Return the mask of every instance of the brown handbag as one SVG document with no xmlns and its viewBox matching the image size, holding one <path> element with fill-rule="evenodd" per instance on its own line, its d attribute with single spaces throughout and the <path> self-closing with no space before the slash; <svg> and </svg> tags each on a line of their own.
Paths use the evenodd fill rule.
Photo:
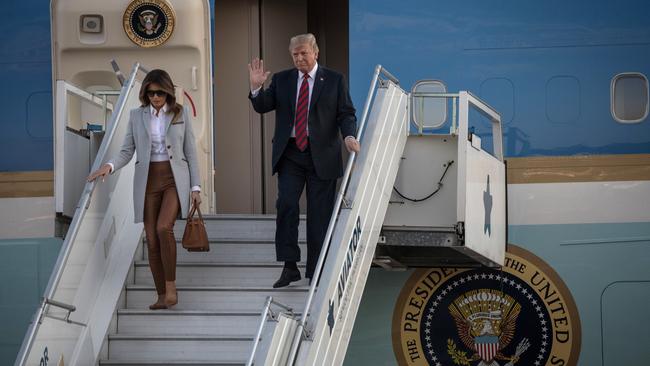
<svg viewBox="0 0 650 366">
<path fill-rule="evenodd" d="M 201 213 L 200 208 L 192 204 L 192 206 L 186 220 L 186 224 L 182 240 L 182 247 L 191 252 L 206 252 L 210 250 L 209 243 L 205 226 Z M 194 212 L 198 213 L 198 217 L 194 217 Z"/>
</svg>

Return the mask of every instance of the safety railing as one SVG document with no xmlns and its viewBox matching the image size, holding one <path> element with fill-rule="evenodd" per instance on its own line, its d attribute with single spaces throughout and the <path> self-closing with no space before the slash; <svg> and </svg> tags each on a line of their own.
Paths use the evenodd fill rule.
<svg viewBox="0 0 650 366">
<path fill-rule="evenodd" d="M 92 318 L 93 311 L 97 311 L 96 304 L 107 289 L 101 286 L 107 271 L 114 271 L 113 263 L 118 262 L 112 257 L 118 255 L 112 246 L 118 246 L 115 242 L 124 238 L 120 232 L 131 230 L 130 234 L 137 233 L 138 227 L 132 228 L 133 215 L 125 217 L 123 222 L 118 222 L 115 215 L 117 205 L 122 212 L 129 212 L 125 208 L 131 191 L 123 186 L 125 179 L 110 179 L 104 184 L 99 184 L 95 181 L 86 183 L 41 302 L 28 329 L 15 362 L 16 366 L 38 363 L 39 352 L 34 350 L 34 345 L 39 342 L 48 350 L 51 359 L 57 353 L 71 355 L 78 346 L 78 340 L 84 329 L 88 331 L 87 320 Z M 91 171 L 98 169 L 108 157 L 119 151 L 126 128 L 128 114 L 124 114 L 125 110 L 136 107 L 139 103 L 138 98 L 130 92 L 138 83 L 135 76 L 141 69 L 139 64 L 135 64 L 128 79 L 122 88 L 111 117 L 111 126 L 104 137 L 93 165 Z M 42 336 L 47 340 L 39 339 L 46 318 L 65 322 L 56 324 L 46 323 L 47 328 Z M 51 307 L 64 310 L 68 314 L 60 317 L 60 311 Z M 76 328 L 68 327 L 64 324 L 74 324 Z M 55 345 L 62 352 L 54 352 Z M 130 226 L 124 223 L 130 219 Z M 66 357 L 66 362 L 73 357 Z"/>
<path fill-rule="evenodd" d="M 415 126 L 418 134 L 421 135 L 425 133 L 425 129 L 432 129 L 438 127 L 434 125 L 426 125 L 426 123 L 415 116 L 419 113 L 424 114 L 423 107 L 422 107 L 427 99 L 442 99 L 446 109 L 448 104 L 451 104 L 452 113 L 449 130 L 449 134 L 455 135 L 457 133 L 458 125 L 458 105 L 459 93 L 450 93 L 422 92 L 414 91 L 410 93 L 409 102 L 410 106 L 409 110 L 412 111 L 411 123 Z M 419 108 L 414 108 L 416 104 Z"/>
<path fill-rule="evenodd" d="M 65 158 L 66 151 L 74 151 L 74 155 L 78 155 L 78 150 L 85 150 L 85 147 L 68 146 L 72 144 L 82 144 L 89 148 L 88 140 L 72 134 L 68 128 L 76 130 L 84 128 L 82 120 L 101 119 L 105 131 L 109 129 L 107 118 L 112 112 L 115 106 L 107 99 L 108 94 L 91 93 L 75 86 L 63 80 L 57 80 L 56 86 L 55 145 L 55 154 L 54 165 L 55 179 L 54 186 L 55 208 L 56 212 L 71 216 L 82 191 L 82 187 L 79 182 L 81 170 L 85 171 L 89 166 L 80 167 Z M 93 117 L 82 115 L 81 109 L 92 112 Z M 83 157 L 89 159 L 92 153 Z"/>
<path fill-rule="evenodd" d="M 437 126 L 428 126 L 424 123 L 418 121 L 421 120 L 414 115 L 420 111 L 411 107 L 419 100 L 419 105 L 423 105 L 425 99 L 442 99 L 444 104 L 450 103 L 452 107 L 452 114 L 449 131 L 448 135 L 468 134 L 468 131 L 459 131 L 461 122 L 465 127 L 466 130 L 469 125 L 469 111 L 474 110 L 491 122 L 494 147 L 494 156 L 501 161 L 503 161 L 502 143 L 501 118 L 498 112 L 488 104 L 470 92 L 464 91 L 456 93 L 419 92 L 415 91 L 409 94 L 409 103 L 411 108 L 412 116 L 411 120 L 420 135 L 424 134 L 426 128 L 433 128 Z M 459 120 L 463 118 L 462 122 Z"/>
<path fill-rule="evenodd" d="M 434 150 L 438 153 L 433 159 L 444 166 L 443 155 L 452 156 L 456 166 L 455 190 L 447 190 L 446 197 L 456 197 L 446 202 L 455 203 L 457 213 L 452 216 L 452 206 L 446 207 L 447 214 L 436 216 L 435 222 L 429 219 L 423 221 L 434 227 L 454 229 L 461 251 L 471 256 L 473 262 L 492 267 L 503 264 L 507 223 L 506 206 L 506 186 L 501 117 L 496 110 L 478 97 L 467 91 L 454 93 L 421 92 L 417 91 L 410 94 L 410 104 L 423 105 L 425 100 L 437 102 L 429 104 L 428 112 L 434 111 L 439 116 L 439 107 L 452 105 L 452 120 L 446 122 L 449 129 L 428 130 L 422 121 L 428 118 L 417 119 L 416 115 L 412 118 L 419 134 L 453 137 L 454 143 L 446 145 L 447 149 Z M 412 218 L 425 213 L 435 212 L 435 203 L 419 203 L 413 206 L 407 203 L 393 208 L 391 225 L 403 225 L 407 217 Z M 486 236 L 484 225 L 489 218 L 492 227 Z M 489 209 L 486 205 L 484 197 L 489 197 Z M 403 177 L 415 178 L 405 171 Z M 418 109 L 410 111 L 414 114 L 418 113 Z M 401 214 L 404 220 L 397 219 Z M 445 202 L 442 198 L 437 202 Z"/>
<path fill-rule="evenodd" d="M 265 325 L 268 319 L 275 321 L 279 320 L 277 314 L 272 311 L 271 305 L 277 306 L 285 310 L 290 317 L 294 317 L 293 309 L 290 307 L 274 300 L 272 296 L 268 296 L 266 300 L 264 308 L 262 313 L 260 317 L 260 323 L 258 327 L 258 330 L 254 339 L 252 351 L 248 361 L 246 365 L 251 366 L 254 364 L 254 359 L 259 345 L 262 339 L 262 336 Z"/>
</svg>

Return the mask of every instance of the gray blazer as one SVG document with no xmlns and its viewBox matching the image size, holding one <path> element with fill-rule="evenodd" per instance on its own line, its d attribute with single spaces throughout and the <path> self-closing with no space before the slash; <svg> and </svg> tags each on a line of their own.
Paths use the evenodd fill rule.
<svg viewBox="0 0 650 366">
<path fill-rule="evenodd" d="M 134 208 L 134 219 L 136 223 L 143 222 L 144 203 L 150 159 L 151 150 L 150 125 L 150 106 L 131 109 L 126 135 L 119 153 L 110 161 L 114 166 L 113 173 L 126 165 L 137 152 L 135 166 L 133 196 Z M 190 115 L 188 109 L 184 107 L 181 115 L 167 125 L 166 140 L 170 162 L 181 206 L 181 218 L 185 217 L 189 210 L 190 202 L 190 191 L 191 187 L 200 185 L 200 178 L 199 167 L 196 152 L 196 145 Z"/>
</svg>

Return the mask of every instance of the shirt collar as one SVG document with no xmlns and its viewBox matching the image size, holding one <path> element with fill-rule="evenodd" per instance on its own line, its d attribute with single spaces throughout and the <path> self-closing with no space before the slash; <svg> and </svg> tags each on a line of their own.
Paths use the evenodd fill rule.
<svg viewBox="0 0 650 366">
<path fill-rule="evenodd" d="M 156 110 L 153 106 L 154 105 L 150 105 L 150 113 L 154 116 L 158 117 L 159 115 Z M 168 106 L 166 103 L 161 109 L 161 110 L 165 115 L 168 111 Z"/>
<path fill-rule="evenodd" d="M 315 80 L 315 76 L 318 68 L 319 66 L 317 62 L 316 62 L 314 66 L 308 74 L 311 79 L 311 80 Z M 300 79 L 304 78 L 304 72 L 303 74 L 300 70 L 299 73 Z"/>
</svg>

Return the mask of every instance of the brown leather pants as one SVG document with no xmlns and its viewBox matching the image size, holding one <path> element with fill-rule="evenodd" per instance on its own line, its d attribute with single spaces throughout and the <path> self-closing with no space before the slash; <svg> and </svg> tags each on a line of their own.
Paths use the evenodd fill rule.
<svg viewBox="0 0 650 366">
<path fill-rule="evenodd" d="M 177 218 L 180 208 L 180 203 L 173 175 L 169 161 L 162 162 L 151 162 L 149 166 L 148 179 L 146 189 L 144 207 L 144 228 L 147 241 L 149 263 L 158 295 L 165 294 L 165 281 L 175 281 L 176 271 L 176 242 L 173 231 L 174 224 Z"/>
</svg>

